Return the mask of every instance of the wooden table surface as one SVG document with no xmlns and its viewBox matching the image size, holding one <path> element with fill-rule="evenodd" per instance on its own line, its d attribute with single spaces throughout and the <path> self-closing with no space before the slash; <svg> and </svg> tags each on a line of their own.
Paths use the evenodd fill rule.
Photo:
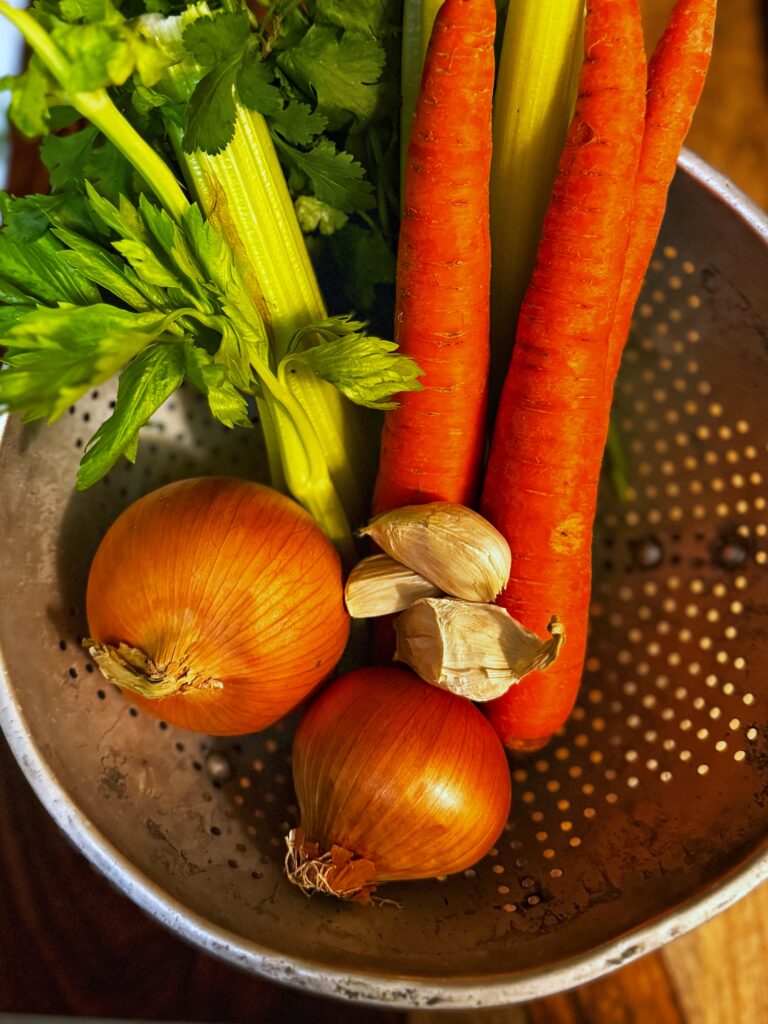
<svg viewBox="0 0 768 1024">
<path fill-rule="evenodd" d="M 29 789 L 4 742 L 0 743 L 0 1013 L 201 1021 L 301 1022 L 305 1024 L 429 1024 L 437 1020 L 463 1024 L 755 1024 L 768 1020 L 768 892 L 764 885 L 725 913 L 658 952 L 573 991 L 520 1006 L 477 1012 L 407 1014 L 348 1006 L 300 994 L 242 974 L 202 954 L 173 937 L 113 889 L 58 832 Z M 768 66 L 765 57 L 768 34 L 768 4 L 763 0 L 722 0 L 713 68 L 687 144 L 733 180 L 762 207 L 768 209 Z M 650 39 L 656 36 L 671 6 L 671 0 L 641 0 Z M 22 155 L 17 165 L 17 190 L 31 182 Z"/>
</svg>

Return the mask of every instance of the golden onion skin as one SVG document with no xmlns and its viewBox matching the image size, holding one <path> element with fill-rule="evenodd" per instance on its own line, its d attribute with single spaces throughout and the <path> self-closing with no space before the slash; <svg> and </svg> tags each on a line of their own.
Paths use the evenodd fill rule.
<svg viewBox="0 0 768 1024">
<path fill-rule="evenodd" d="M 301 720 L 294 739 L 293 771 L 300 812 L 301 834 L 326 854 L 335 845 L 374 864 L 373 882 L 434 877 L 464 870 L 482 858 L 494 845 L 508 817 L 511 795 L 510 773 L 503 746 L 483 714 L 467 699 L 428 685 L 409 672 L 394 668 L 370 668 L 353 671 L 335 680 L 314 699 Z"/>
<path fill-rule="evenodd" d="M 179 679 L 179 691 L 157 699 L 131 694 L 136 703 L 152 714 L 182 728 L 218 735 L 242 734 L 263 729 L 290 711 L 332 672 L 346 645 L 350 623 L 344 605 L 340 556 L 310 516 L 292 500 L 264 485 L 234 478 L 206 477 L 179 481 L 145 495 L 123 512 L 105 535 L 91 564 L 87 592 L 87 614 L 91 638 L 99 644 L 126 644 L 141 651 L 170 679 Z"/>
</svg>

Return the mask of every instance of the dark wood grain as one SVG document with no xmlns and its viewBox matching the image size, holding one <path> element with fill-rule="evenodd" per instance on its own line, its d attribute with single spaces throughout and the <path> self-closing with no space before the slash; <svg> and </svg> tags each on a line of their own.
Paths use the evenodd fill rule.
<svg viewBox="0 0 768 1024">
<path fill-rule="evenodd" d="M 290 990 L 247 975 L 195 950 L 149 918 L 96 873 L 62 835 L 32 793 L 4 741 L 0 740 L 0 917 L 0 1012 L 96 1016 L 116 1018 L 224 1022 L 316 1022 L 320 1024 L 402 1024 L 404 1014 L 343 1005 Z"/>
</svg>

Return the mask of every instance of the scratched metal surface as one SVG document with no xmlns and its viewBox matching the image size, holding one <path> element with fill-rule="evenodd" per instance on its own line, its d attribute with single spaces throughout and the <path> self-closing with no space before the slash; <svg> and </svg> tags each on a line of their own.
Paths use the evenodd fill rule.
<svg viewBox="0 0 768 1024">
<path fill-rule="evenodd" d="M 591 978 L 695 925 L 765 877 L 767 772 L 764 627 L 768 604 L 767 419 L 764 414 L 768 361 L 768 261 L 764 224 L 691 159 L 680 174 L 617 391 L 615 419 L 629 457 L 632 491 L 623 503 L 605 486 L 596 536 L 592 637 L 580 701 L 566 729 L 544 752 L 513 765 L 514 804 L 509 823 L 490 856 L 462 876 L 388 887 L 402 907 L 359 908 L 305 897 L 282 876 L 283 834 L 297 819 L 290 772 L 291 720 L 259 735 L 221 741 L 186 733 L 143 715 L 99 676 L 78 645 L 86 627 L 83 606 L 88 563 L 107 525 L 134 497 L 171 479 L 208 472 L 259 475 L 253 435 L 210 428 L 202 403 L 185 394 L 167 405 L 148 430 L 135 468 L 125 464 L 90 492 L 75 495 L 72 484 L 81 448 L 113 397 L 107 388 L 91 394 L 52 428 L 6 426 L 0 452 L 1 587 L 0 642 L 4 666 L 0 719 L 16 755 L 50 812 L 94 863 L 140 904 L 183 936 L 246 968 L 314 991 L 404 1006 L 469 1006 L 522 1000 Z"/>
</svg>

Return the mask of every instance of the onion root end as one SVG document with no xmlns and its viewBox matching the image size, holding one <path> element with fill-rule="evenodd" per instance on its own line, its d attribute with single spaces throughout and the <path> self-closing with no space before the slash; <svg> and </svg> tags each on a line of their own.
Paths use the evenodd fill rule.
<svg viewBox="0 0 768 1024">
<path fill-rule="evenodd" d="M 372 902 L 371 897 L 376 888 L 374 864 L 369 860 L 358 856 L 351 851 L 334 844 L 329 852 L 321 853 L 318 843 L 305 839 L 301 828 L 291 829 L 286 837 L 287 851 L 285 861 L 285 869 L 288 879 L 308 896 L 318 892 L 332 895 L 340 899 L 365 904 Z"/>
<path fill-rule="evenodd" d="M 109 644 L 101 644 L 90 638 L 84 638 L 82 644 L 107 680 L 126 690 L 145 698 L 158 699 L 181 693 L 192 686 L 202 689 L 220 689 L 223 685 L 220 680 L 207 678 L 203 679 L 193 673 L 186 665 L 159 665 L 150 657 L 139 649 L 122 642 L 116 647 Z"/>
</svg>

